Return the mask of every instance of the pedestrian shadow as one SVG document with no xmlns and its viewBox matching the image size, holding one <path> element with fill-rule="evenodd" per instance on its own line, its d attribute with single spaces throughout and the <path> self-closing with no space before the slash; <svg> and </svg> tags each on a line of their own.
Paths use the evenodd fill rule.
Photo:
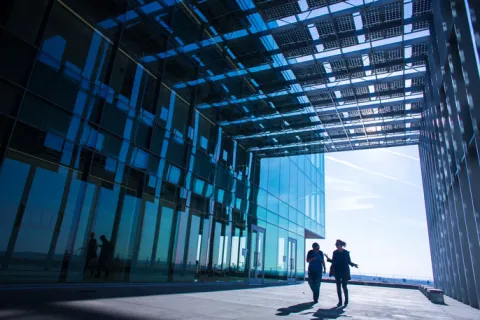
<svg viewBox="0 0 480 320">
<path fill-rule="evenodd" d="M 277 310 L 279 312 L 275 315 L 280 316 L 287 316 L 293 313 L 299 313 L 307 310 L 312 308 L 314 305 L 314 303 L 313 302 L 309 302 L 307 303 L 303 303 L 295 305 L 290 306 L 285 308 L 281 308 Z"/>
<path fill-rule="evenodd" d="M 347 316 L 343 314 L 344 312 L 344 307 L 339 308 L 337 307 L 331 307 L 333 308 L 325 309 L 317 309 L 316 311 L 310 312 L 305 312 L 300 314 L 303 315 L 310 315 L 312 316 L 311 320 L 322 320 L 333 319 L 337 319 L 341 317 L 345 317 Z"/>
</svg>

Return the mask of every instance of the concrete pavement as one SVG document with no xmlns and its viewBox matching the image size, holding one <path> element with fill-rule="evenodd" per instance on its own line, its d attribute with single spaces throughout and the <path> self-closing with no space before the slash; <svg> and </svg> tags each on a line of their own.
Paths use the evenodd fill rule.
<svg viewBox="0 0 480 320">
<path fill-rule="evenodd" d="M 51 319 L 101 319 L 105 320 L 170 319 L 299 319 L 424 319 L 447 320 L 480 319 L 480 311 L 446 297 L 446 305 L 434 305 L 417 290 L 386 288 L 363 286 L 350 286 L 350 305 L 344 309 L 334 308 L 337 302 L 335 286 L 329 283 L 323 283 L 321 289 L 320 302 L 314 306 L 311 302 L 311 294 L 306 284 L 245 289 L 173 294 L 155 294 L 155 292 L 109 297 L 103 293 L 99 295 L 96 289 L 86 290 L 70 289 L 62 294 L 62 290 L 55 289 L 55 294 L 59 294 L 58 301 L 51 299 L 42 302 L 43 295 L 38 292 L 38 303 L 31 297 L 23 301 L 13 294 L 2 294 L 0 314 L 0 319 L 26 319 L 30 320 Z M 12 304 L 8 304 L 8 295 L 12 300 Z M 114 288 L 107 290 L 118 290 Z"/>
</svg>

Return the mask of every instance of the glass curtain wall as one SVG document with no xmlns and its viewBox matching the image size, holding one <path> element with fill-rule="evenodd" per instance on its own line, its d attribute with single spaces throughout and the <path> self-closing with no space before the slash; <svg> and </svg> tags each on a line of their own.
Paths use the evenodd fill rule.
<svg viewBox="0 0 480 320">
<path fill-rule="evenodd" d="M 278 158 L 258 158 L 224 133 L 217 124 L 220 114 L 201 113 L 195 106 L 207 93 L 199 89 L 173 88 L 170 84 L 208 70 L 203 62 L 190 69 L 192 62 L 178 57 L 145 63 L 143 57 L 147 54 L 173 49 L 184 41 L 189 43 L 207 38 L 207 32 L 178 5 L 153 19 L 142 16 L 161 9 L 149 0 L 140 10 L 134 1 L 105 1 L 99 7 L 96 1 L 15 0 L 1 2 L 0 7 L 0 228 L 0 283 L 102 282 L 225 281 L 248 281 L 252 252 L 251 230 L 253 225 L 264 230 L 265 255 L 260 263 L 265 281 L 287 281 L 288 266 L 292 266 L 289 254 L 289 239 L 297 240 L 296 277 L 302 279 L 304 271 L 305 229 L 321 237 L 325 235 L 324 155 L 297 156 Z M 184 32 L 186 25 L 199 32 Z"/>
</svg>

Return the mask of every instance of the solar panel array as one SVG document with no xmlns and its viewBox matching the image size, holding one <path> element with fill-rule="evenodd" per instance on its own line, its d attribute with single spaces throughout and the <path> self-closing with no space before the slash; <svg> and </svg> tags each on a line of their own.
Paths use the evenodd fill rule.
<svg viewBox="0 0 480 320">
<path fill-rule="evenodd" d="M 244 147 L 263 156 L 277 156 L 317 152 L 330 152 L 414 144 L 418 143 L 424 99 L 426 64 L 431 16 L 431 0 L 342 1 L 338 0 L 274 1 L 207 0 L 195 2 L 184 1 L 182 12 L 186 11 L 201 23 L 195 27 L 203 31 L 198 40 L 172 45 L 170 50 L 154 54 L 151 64 L 164 59 L 167 71 L 175 74 L 173 88 L 194 92 L 194 102 L 199 111 L 218 124 Z M 189 31 L 184 26 L 182 34 Z"/>
</svg>

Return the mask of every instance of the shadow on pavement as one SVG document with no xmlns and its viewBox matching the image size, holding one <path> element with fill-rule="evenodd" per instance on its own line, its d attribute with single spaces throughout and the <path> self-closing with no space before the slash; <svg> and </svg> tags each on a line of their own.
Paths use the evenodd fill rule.
<svg viewBox="0 0 480 320">
<path fill-rule="evenodd" d="M 44 288 L 40 287 L 33 289 L 2 289 L 0 285 L 0 310 L 20 308 L 24 310 L 32 310 L 37 307 L 41 308 L 48 305 L 51 309 L 51 303 L 115 298 L 138 297 L 161 295 L 181 294 L 192 293 L 253 289 L 249 284 L 203 284 L 181 285 L 171 284 L 150 285 L 146 283 L 145 284 L 112 286 L 109 285 L 93 287 L 87 285 L 83 286 L 70 287 Z M 259 288 L 281 286 L 285 286 L 285 284 L 268 284 L 254 287 Z"/>
<path fill-rule="evenodd" d="M 306 302 L 308 303 L 303 303 L 295 305 L 290 306 L 285 308 L 281 308 L 277 310 L 279 312 L 275 315 L 280 316 L 287 316 L 293 313 L 299 313 L 307 310 L 312 308 L 314 305 L 314 303 L 312 302 Z"/>
<path fill-rule="evenodd" d="M 37 306 L 34 308 L 25 308 L 22 310 L 17 310 L 18 312 L 7 313 L 3 316 L 0 312 L 0 319 L 5 320 L 12 320 L 32 318 L 33 319 L 57 319 L 80 320 L 88 319 L 91 320 L 130 320 L 153 319 L 153 318 L 162 319 L 161 317 L 152 317 L 146 318 L 145 316 L 123 315 L 121 313 L 106 309 L 81 307 L 70 305 L 60 305 L 51 303 L 53 304 Z"/>
<path fill-rule="evenodd" d="M 345 317 L 347 316 L 343 315 L 344 311 L 344 307 L 339 308 L 335 307 L 328 309 L 319 309 L 312 315 L 312 319 L 316 320 L 337 319 L 341 317 Z"/>
</svg>

